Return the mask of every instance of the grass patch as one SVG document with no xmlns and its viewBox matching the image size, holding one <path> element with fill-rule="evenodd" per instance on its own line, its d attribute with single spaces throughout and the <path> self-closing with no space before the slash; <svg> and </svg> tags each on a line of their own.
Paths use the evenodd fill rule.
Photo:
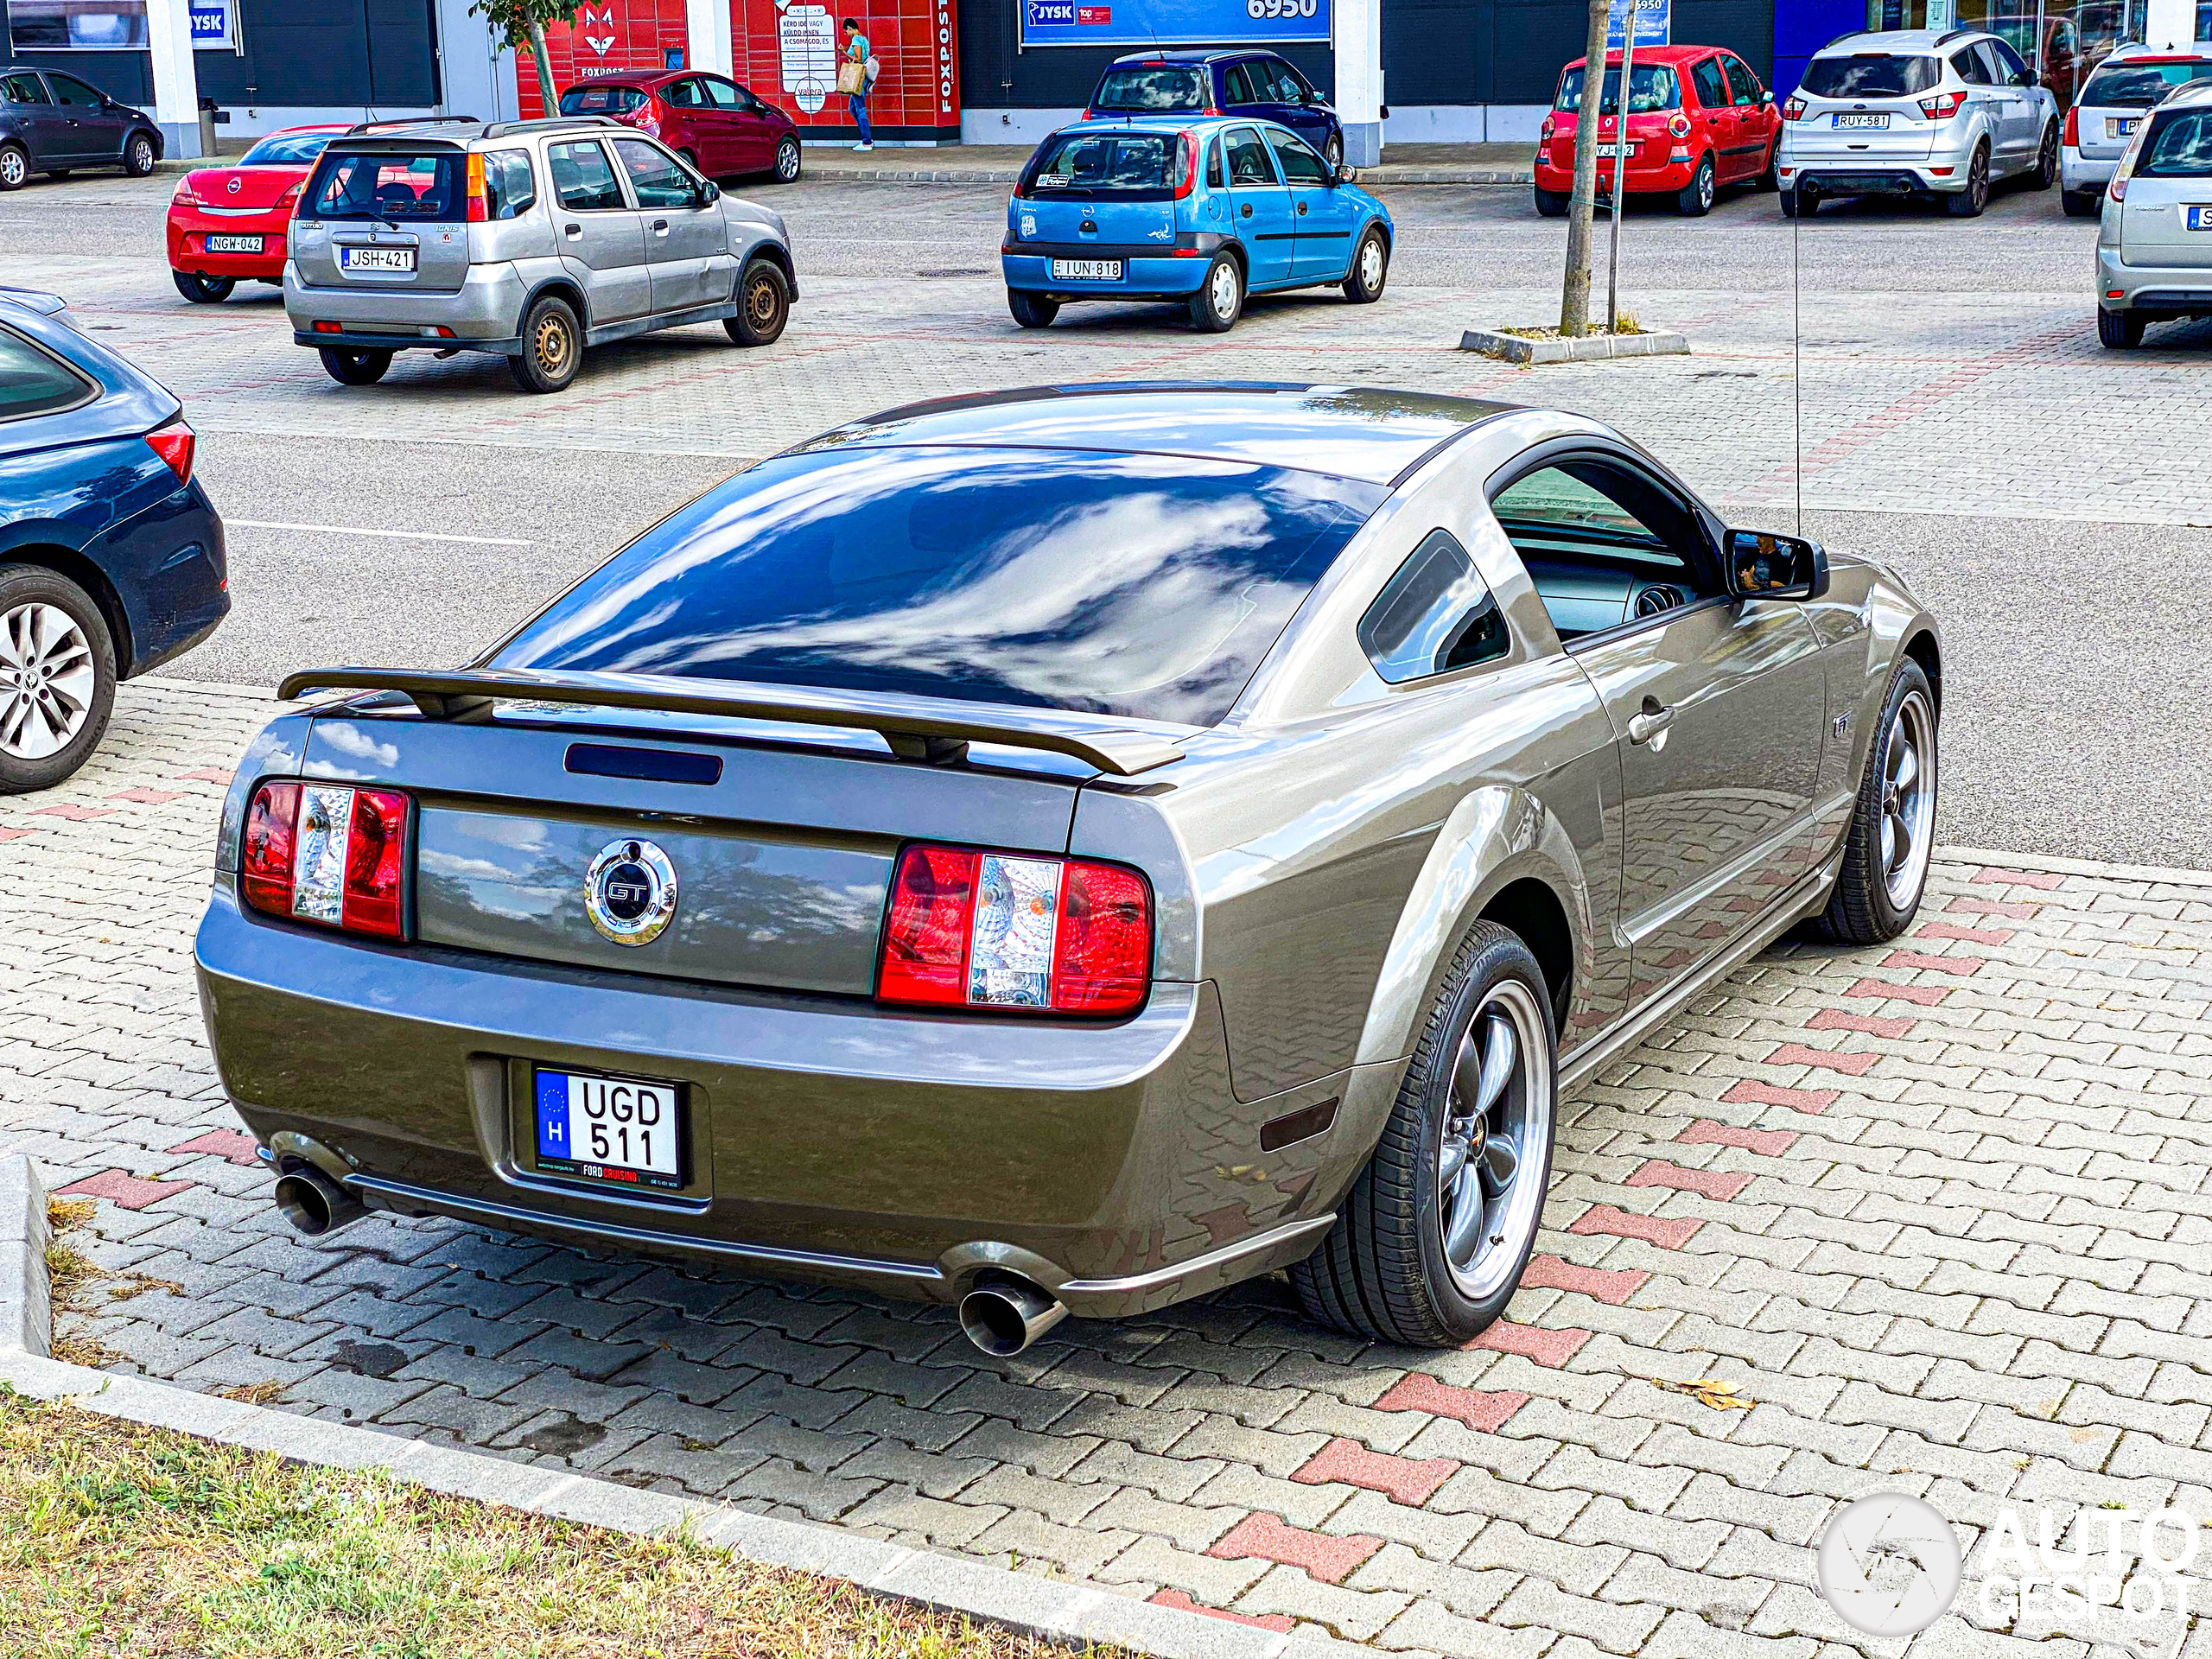
<svg viewBox="0 0 2212 1659">
<path fill-rule="evenodd" d="M 256 1659 L 275 1653 L 322 1653 L 338 1659 L 1071 1659 L 1077 1650 L 869 1595 L 850 1585 L 747 1562 L 683 1538 L 640 1538 L 426 1492 L 380 1474 L 317 1469 L 19 1395 L 0 1384 L 0 1652 L 29 1659 Z"/>
<path fill-rule="evenodd" d="M 1580 338 L 1602 337 L 1610 333 L 1619 338 L 1649 333 L 1631 314 L 1623 310 L 1617 316 L 1618 327 L 1609 331 L 1604 325 L 1602 319 L 1594 319 Z M 1531 340 L 1554 340 L 1566 338 L 1555 326 L 1548 327 L 1501 327 L 1495 332 Z"/>
</svg>

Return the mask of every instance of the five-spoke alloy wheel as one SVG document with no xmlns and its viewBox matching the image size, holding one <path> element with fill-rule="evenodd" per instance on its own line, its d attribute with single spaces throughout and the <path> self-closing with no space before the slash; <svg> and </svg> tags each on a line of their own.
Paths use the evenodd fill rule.
<svg viewBox="0 0 2212 1659">
<path fill-rule="evenodd" d="M 114 651 L 105 619 L 88 594 L 73 582 L 46 568 L 0 564 L 0 795 L 52 787 L 78 771 L 96 747 L 108 722 L 115 682 Z"/>
<path fill-rule="evenodd" d="M 1843 863 L 1819 926 L 1829 938 L 1869 945 L 1897 937 L 1910 924 L 1926 884 L 1934 837 L 1939 759 L 1937 701 L 1933 685 L 1919 661 L 1906 657 L 1894 674 L 1872 743 L 1854 814 L 1846 835 Z"/>
</svg>

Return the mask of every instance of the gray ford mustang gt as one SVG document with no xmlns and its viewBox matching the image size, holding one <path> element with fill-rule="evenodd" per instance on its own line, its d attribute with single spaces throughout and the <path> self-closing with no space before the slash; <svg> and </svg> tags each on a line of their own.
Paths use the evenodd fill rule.
<svg viewBox="0 0 2212 1659">
<path fill-rule="evenodd" d="M 1729 528 L 1654 458 L 1604 425 L 1555 411 L 1342 385 L 1080 385 L 952 398 L 851 423 L 752 467 L 657 524 L 464 670 L 295 673 L 282 690 L 346 694 L 276 720 L 251 745 L 228 799 L 195 961 L 223 1084 L 276 1171 L 276 1201 L 308 1233 L 379 1210 L 435 1215 L 950 1303 L 987 1351 L 1015 1351 L 1065 1314 L 1122 1317 L 1283 1268 L 1313 1317 L 1366 1337 L 1419 1346 L 1464 1343 L 1504 1310 L 1540 1224 L 1560 1092 L 1801 919 L 1859 944 L 1898 934 L 1919 905 L 1933 837 L 1942 666 L 1936 625 L 1894 575 L 1797 538 Z"/>
</svg>

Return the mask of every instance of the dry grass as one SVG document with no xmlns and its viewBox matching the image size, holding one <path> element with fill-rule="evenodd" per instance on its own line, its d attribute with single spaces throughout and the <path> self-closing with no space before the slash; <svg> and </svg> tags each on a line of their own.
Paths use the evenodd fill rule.
<svg viewBox="0 0 2212 1659">
<path fill-rule="evenodd" d="M 1633 315 L 1624 310 L 1617 316 L 1618 327 L 1609 331 L 1599 319 L 1593 320 L 1582 337 L 1598 337 L 1611 333 L 1618 337 L 1641 334 L 1648 332 Z M 1497 332 L 1519 338 L 1535 340 L 1554 340 L 1566 338 L 1556 326 L 1549 327 L 1500 327 Z"/>
<path fill-rule="evenodd" d="M 427 1493 L 381 1475 L 321 1470 L 18 1396 L 0 1385 L 0 1652 L 29 1659 L 253 1659 L 306 1651 L 346 1659 L 1071 1659 L 1073 1650 L 868 1595 L 849 1585 L 751 1564 L 682 1539 L 644 1539 Z"/>
</svg>

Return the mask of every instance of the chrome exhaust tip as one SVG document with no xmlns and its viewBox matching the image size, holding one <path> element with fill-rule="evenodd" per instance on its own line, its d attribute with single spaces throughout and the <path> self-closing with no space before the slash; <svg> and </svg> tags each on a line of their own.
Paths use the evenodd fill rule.
<svg viewBox="0 0 2212 1659">
<path fill-rule="evenodd" d="M 366 1211 L 359 1201 L 317 1167 L 303 1164 L 288 1171 L 276 1182 L 273 1195 L 275 1203 L 288 1221 L 304 1236 L 321 1236 L 359 1219 Z"/>
<path fill-rule="evenodd" d="M 998 1274 L 976 1283 L 960 1301 L 958 1312 L 963 1331 L 975 1346 L 985 1353 L 1001 1357 L 1015 1356 L 1069 1315 L 1065 1306 L 1033 1284 L 1009 1274 Z"/>
</svg>

